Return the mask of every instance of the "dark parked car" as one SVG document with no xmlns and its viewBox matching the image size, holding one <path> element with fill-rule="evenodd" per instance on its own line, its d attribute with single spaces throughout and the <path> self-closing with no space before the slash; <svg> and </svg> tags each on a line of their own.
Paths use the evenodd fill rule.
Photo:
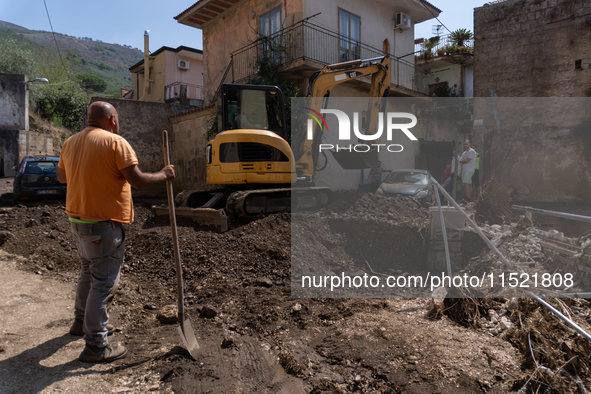
<svg viewBox="0 0 591 394">
<path fill-rule="evenodd" d="M 59 157 L 51 156 L 26 156 L 21 163 L 14 181 L 14 201 L 38 199 L 43 198 L 66 198 L 66 185 L 61 183 L 57 180 L 56 169 L 59 162 Z"/>
<path fill-rule="evenodd" d="M 425 170 L 393 170 L 386 178 L 377 190 L 375 194 L 390 197 L 412 197 L 419 201 L 424 206 L 433 201 L 434 195 L 431 186 L 431 176 L 429 172 Z"/>
</svg>

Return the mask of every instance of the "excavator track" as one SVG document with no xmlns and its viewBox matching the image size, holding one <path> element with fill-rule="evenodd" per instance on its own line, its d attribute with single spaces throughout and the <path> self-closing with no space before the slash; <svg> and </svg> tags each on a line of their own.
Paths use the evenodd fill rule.
<svg viewBox="0 0 591 394">
<path fill-rule="evenodd" d="M 240 191 L 232 193 L 228 198 L 226 204 L 226 210 L 230 216 L 239 217 L 251 217 L 256 215 L 287 211 L 294 209 L 316 209 L 324 207 L 328 205 L 332 196 L 332 192 L 329 188 L 323 187 L 298 187 L 294 188 L 263 189 Z"/>
</svg>

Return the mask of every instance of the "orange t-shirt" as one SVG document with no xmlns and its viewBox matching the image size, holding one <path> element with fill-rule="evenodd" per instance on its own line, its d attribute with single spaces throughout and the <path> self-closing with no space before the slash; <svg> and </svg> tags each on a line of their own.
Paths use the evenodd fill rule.
<svg viewBox="0 0 591 394">
<path fill-rule="evenodd" d="M 95 127 L 89 127 L 67 139 L 62 148 L 59 166 L 66 171 L 67 187 L 66 213 L 71 216 L 84 218 L 99 221 L 110 220 L 126 223 L 131 223 L 134 217 L 131 186 L 123 176 L 120 170 L 139 163 L 137 157 L 133 149 L 123 137 Z"/>
</svg>

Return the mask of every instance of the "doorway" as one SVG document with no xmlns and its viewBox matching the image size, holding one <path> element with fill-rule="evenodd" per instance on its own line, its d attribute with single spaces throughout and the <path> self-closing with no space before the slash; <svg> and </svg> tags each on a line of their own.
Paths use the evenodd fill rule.
<svg viewBox="0 0 591 394">
<path fill-rule="evenodd" d="M 440 182 L 447 163 L 452 160 L 452 152 L 455 147 L 455 142 L 435 141 L 425 141 L 419 140 L 419 149 L 420 153 L 417 158 L 417 168 L 420 169 L 428 170 L 435 179 Z"/>
</svg>

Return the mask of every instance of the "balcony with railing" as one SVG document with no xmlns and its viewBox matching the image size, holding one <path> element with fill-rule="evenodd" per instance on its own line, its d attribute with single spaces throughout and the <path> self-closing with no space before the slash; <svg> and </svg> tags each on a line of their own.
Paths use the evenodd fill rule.
<svg viewBox="0 0 591 394">
<path fill-rule="evenodd" d="M 462 60 L 467 61 L 473 57 L 474 47 L 474 38 L 460 40 L 452 39 L 451 35 L 444 35 L 446 36 L 434 37 L 427 39 L 421 39 L 415 40 L 415 59 L 418 65 L 422 63 L 427 63 L 434 60 L 448 57 L 447 59 L 455 63 Z"/>
<path fill-rule="evenodd" d="M 165 102 L 178 102 L 195 100 L 199 100 L 203 101 L 203 86 L 185 83 L 177 81 L 171 84 L 165 86 L 164 91 L 164 98 Z"/>
<path fill-rule="evenodd" d="M 231 54 L 231 61 L 221 82 L 244 82 L 256 74 L 260 65 L 259 59 L 267 58 L 281 66 L 280 70 L 285 72 L 296 73 L 306 76 L 328 64 L 338 63 L 351 60 L 372 58 L 384 56 L 383 50 L 375 48 L 306 21 L 302 21 L 269 36 L 261 38 Z M 395 86 L 410 90 L 415 90 L 414 79 L 414 64 L 390 55 L 392 60 L 391 83 Z"/>
</svg>

